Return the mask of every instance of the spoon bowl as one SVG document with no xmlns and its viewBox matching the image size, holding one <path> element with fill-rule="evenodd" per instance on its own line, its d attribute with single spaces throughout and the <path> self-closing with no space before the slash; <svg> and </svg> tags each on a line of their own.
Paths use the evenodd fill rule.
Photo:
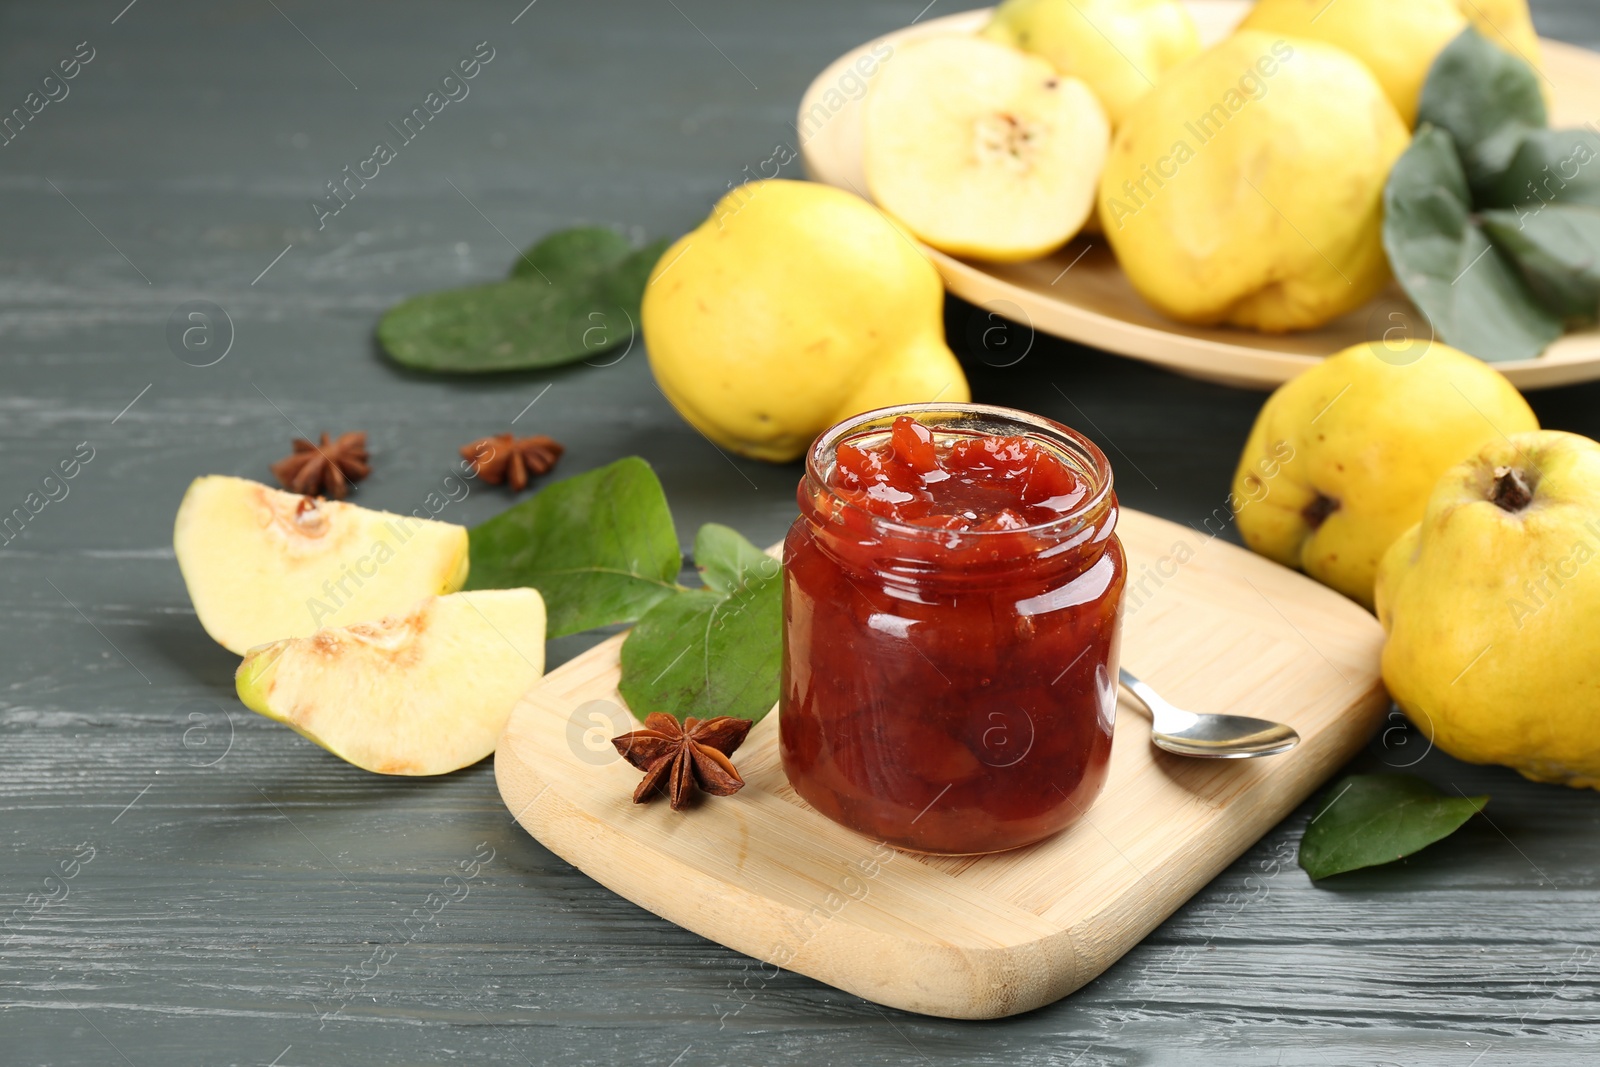
<svg viewBox="0 0 1600 1067">
<path fill-rule="evenodd" d="M 1250 758 L 1279 754 L 1292 748 L 1300 742 L 1299 734 L 1287 725 L 1263 719 L 1237 715 L 1194 713 L 1172 706 L 1147 684 L 1125 670 L 1119 670 L 1119 681 L 1152 715 L 1152 743 L 1165 751 L 1182 756 L 1208 758 Z"/>
</svg>

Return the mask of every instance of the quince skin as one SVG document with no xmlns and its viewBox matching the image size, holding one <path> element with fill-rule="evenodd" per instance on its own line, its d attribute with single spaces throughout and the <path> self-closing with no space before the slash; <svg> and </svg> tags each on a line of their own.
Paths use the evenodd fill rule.
<svg viewBox="0 0 1600 1067">
<path fill-rule="evenodd" d="M 662 392 L 686 420 L 715 443 L 752 458 L 784 463 L 800 456 L 820 431 L 853 414 L 892 404 L 940 400 L 963 403 L 971 398 L 964 374 L 943 337 L 943 286 L 931 262 L 905 231 L 866 201 L 836 188 L 809 182 L 770 180 L 749 183 L 724 196 L 704 223 L 669 248 L 653 270 L 642 302 L 642 324 L 651 366 Z"/>
<path fill-rule="evenodd" d="M 1176 0 L 1005 0 L 980 35 L 1041 56 L 1064 75 L 1085 80 L 1104 106 L 1113 125 L 1118 125 L 1132 106 L 1172 68 L 1200 52 L 1199 32 L 1187 10 Z"/>
<path fill-rule="evenodd" d="M 1313 40 L 1339 47 L 1363 62 L 1373 73 L 1408 127 L 1415 125 L 1421 90 L 1435 58 L 1469 23 L 1455 0 L 1288 0 L 1260 0 L 1241 24 L 1242 28 Z"/>
<path fill-rule="evenodd" d="M 1369 70 L 1349 54 L 1325 44 L 1244 30 L 1171 72 L 1134 106 L 1115 134 L 1100 186 L 1099 213 L 1106 235 L 1133 287 L 1158 310 L 1179 321 L 1210 325 L 1226 323 L 1274 332 L 1313 328 L 1368 301 L 1390 277 L 1381 231 L 1383 190 L 1391 166 L 1408 145 L 1408 132 Z"/>
<path fill-rule="evenodd" d="M 1250 549 L 1305 573 L 1371 608 L 1378 563 L 1392 542 L 1421 518 L 1429 490 L 1444 472 L 1491 438 L 1538 428 L 1536 417 L 1516 389 L 1494 368 L 1443 344 L 1411 339 L 1353 346 L 1312 367 L 1274 392 L 1257 417 L 1234 477 L 1232 501 L 1241 535 Z"/>
<path fill-rule="evenodd" d="M 1382 661 L 1385 684 L 1402 709 L 1443 751 L 1468 762 L 1505 764 L 1534 780 L 1600 788 L 1600 589 L 1600 443 L 1569 433 L 1542 431 L 1493 438 L 1478 454 L 1449 470 L 1433 489 L 1421 522 L 1397 540 L 1384 556 L 1377 583 L 1378 615 L 1388 634 Z"/>
</svg>

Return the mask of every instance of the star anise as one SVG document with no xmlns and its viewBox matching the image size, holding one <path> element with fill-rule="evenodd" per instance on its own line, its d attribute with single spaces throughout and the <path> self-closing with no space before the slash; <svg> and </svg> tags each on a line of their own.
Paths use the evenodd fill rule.
<svg viewBox="0 0 1600 1067">
<path fill-rule="evenodd" d="M 303 438 L 294 438 L 291 455 L 270 465 L 270 470 L 286 490 L 308 496 L 319 495 L 342 499 L 348 495 L 351 485 L 371 474 L 365 432 L 344 432 L 333 442 L 325 431 L 317 444 Z"/>
<path fill-rule="evenodd" d="M 646 717 L 645 728 L 611 739 L 614 746 L 627 761 L 646 773 L 633 795 L 634 803 L 645 803 L 664 790 L 668 794 L 671 808 L 678 811 L 688 805 L 696 789 L 715 796 L 729 796 L 741 789 L 745 783 L 728 756 L 741 745 L 753 724 L 750 720 L 724 716 L 703 721 L 689 716 L 681 725 L 672 715 L 656 712 Z"/>
<path fill-rule="evenodd" d="M 520 491 L 528 485 L 531 477 L 544 474 L 552 468 L 564 452 L 564 446 L 548 436 L 538 435 L 518 439 L 510 432 L 477 440 L 459 449 L 463 458 L 475 464 L 478 476 L 488 483 L 497 485 L 509 480 L 514 491 Z"/>
</svg>

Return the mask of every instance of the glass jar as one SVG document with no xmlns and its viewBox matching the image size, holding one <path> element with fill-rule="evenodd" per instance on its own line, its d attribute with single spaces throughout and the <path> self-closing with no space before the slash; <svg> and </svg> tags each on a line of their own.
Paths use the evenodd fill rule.
<svg viewBox="0 0 1600 1067">
<path fill-rule="evenodd" d="M 854 417 L 823 433 L 812 446 L 797 494 L 801 512 L 785 539 L 780 751 L 787 777 L 800 796 L 837 823 L 905 850 L 945 854 L 987 853 L 1031 844 L 1064 829 L 1088 808 L 1104 784 L 1112 742 L 1125 556 L 1114 531 L 1118 510 L 1108 459 L 1088 438 L 1051 420 L 1012 409 L 970 404 L 920 404 L 881 409 Z M 941 449 L 965 437 L 1020 437 L 1064 462 L 1087 486 L 1080 500 L 1051 521 L 1018 529 L 953 531 L 894 521 L 840 497 L 834 480 L 839 445 L 882 445 L 897 417 L 908 415 L 930 430 Z"/>
</svg>

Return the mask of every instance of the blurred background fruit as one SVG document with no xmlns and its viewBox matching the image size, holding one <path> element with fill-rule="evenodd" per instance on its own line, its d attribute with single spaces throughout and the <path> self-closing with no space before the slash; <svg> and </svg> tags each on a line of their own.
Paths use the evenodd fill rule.
<svg viewBox="0 0 1600 1067">
<path fill-rule="evenodd" d="M 1064 75 L 1083 79 L 1098 96 L 1114 126 L 1120 123 L 1131 107 L 1173 67 L 1200 52 L 1199 35 L 1191 16 L 1178 0 L 1009 0 L 998 7 L 982 35 L 1042 57 Z"/>
<path fill-rule="evenodd" d="M 1408 127 L 1415 125 L 1419 95 L 1432 63 L 1439 52 L 1467 26 L 1468 21 L 1454 0 L 1296 0 L 1259 0 L 1241 24 L 1243 29 L 1317 41 L 1339 47 L 1359 59 L 1371 70 Z"/>
<path fill-rule="evenodd" d="M 1172 72 L 1136 105 L 1116 132 L 1100 187 L 1099 213 L 1108 238 L 1131 282 L 1143 297 L 1172 319 L 1199 324 L 1226 323 L 1274 332 L 1313 328 L 1368 301 L 1391 277 L 1381 240 L 1382 194 L 1389 170 L 1408 142 L 1407 130 L 1370 71 L 1348 53 L 1324 44 L 1244 30 Z"/>
</svg>

